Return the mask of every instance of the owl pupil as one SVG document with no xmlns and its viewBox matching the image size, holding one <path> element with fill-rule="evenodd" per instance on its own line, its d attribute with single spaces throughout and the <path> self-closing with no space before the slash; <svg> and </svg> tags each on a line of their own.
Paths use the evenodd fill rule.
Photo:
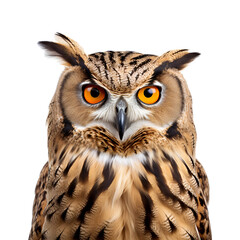
<svg viewBox="0 0 240 240">
<path fill-rule="evenodd" d="M 96 88 L 92 88 L 91 91 L 91 96 L 95 98 L 97 98 L 98 97 L 100 93 L 98 89 Z"/>
<path fill-rule="evenodd" d="M 150 98 L 153 94 L 153 90 L 150 88 L 148 88 L 144 90 L 144 95 L 146 98 Z"/>
</svg>

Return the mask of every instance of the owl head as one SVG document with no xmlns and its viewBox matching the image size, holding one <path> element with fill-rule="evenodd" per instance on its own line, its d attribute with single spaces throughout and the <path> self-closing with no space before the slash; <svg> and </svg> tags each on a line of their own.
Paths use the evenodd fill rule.
<svg viewBox="0 0 240 240">
<path fill-rule="evenodd" d="M 186 83 L 179 71 L 183 69 L 187 64 L 197 57 L 200 53 L 189 53 L 186 49 L 169 51 L 161 56 L 157 56 L 149 54 L 145 54 L 129 51 L 114 51 L 100 52 L 88 55 L 84 53 L 83 49 L 73 40 L 57 32 L 57 42 L 42 41 L 38 43 L 46 50 L 49 55 L 60 58 L 66 67 L 60 78 L 57 88 L 50 107 L 54 108 L 53 112 L 55 121 L 60 121 L 63 125 L 62 132 L 66 137 L 74 131 L 79 131 L 96 126 L 104 128 L 109 135 L 115 138 L 121 143 L 132 137 L 138 131 L 147 127 L 151 127 L 165 134 L 170 138 L 178 135 L 180 130 L 193 128 L 191 104 L 191 97 Z"/>
</svg>

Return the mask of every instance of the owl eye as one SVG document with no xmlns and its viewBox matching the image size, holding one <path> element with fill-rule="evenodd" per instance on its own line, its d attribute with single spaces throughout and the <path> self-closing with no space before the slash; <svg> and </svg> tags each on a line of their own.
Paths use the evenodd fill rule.
<svg viewBox="0 0 240 240">
<path fill-rule="evenodd" d="M 137 94 L 138 99 L 145 104 L 146 104 L 150 105 L 155 103 L 160 99 L 161 95 L 161 87 L 153 86 L 148 86 L 140 89 Z"/>
<path fill-rule="evenodd" d="M 97 85 L 88 84 L 88 85 L 83 86 L 83 97 L 86 102 L 90 104 L 95 104 L 99 103 L 105 99 L 106 98 L 106 94 L 105 90 L 101 87 Z"/>
</svg>

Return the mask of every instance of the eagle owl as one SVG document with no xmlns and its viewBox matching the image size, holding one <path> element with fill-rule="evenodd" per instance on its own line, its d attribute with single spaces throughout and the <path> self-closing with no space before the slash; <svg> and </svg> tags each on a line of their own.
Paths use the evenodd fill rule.
<svg viewBox="0 0 240 240">
<path fill-rule="evenodd" d="M 209 197 L 209 188 L 207 176 L 201 164 L 196 160 L 195 153 L 196 133 L 193 121 L 191 96 L 185 80 L 179 71 L 200 54 L 198 53 L 189 53 L 186 49 L 170 51 L 160 56 L 139 53 L 131 51 L 108 51 L 86 55 L 77 42 L 57 32 L 57 42 L 42 41 L 38 43 L 51 55 L 60 58 L 65 66 L 49 108 L 48 122 L 48 138 L 49 160 L 42 169 L 35 191 L 32 225 L 29 240 L 54 240 L 103 239 L 107 240 L 168 239 L 211 239 L 211 233 L 207 205 Z"/>
</svg>

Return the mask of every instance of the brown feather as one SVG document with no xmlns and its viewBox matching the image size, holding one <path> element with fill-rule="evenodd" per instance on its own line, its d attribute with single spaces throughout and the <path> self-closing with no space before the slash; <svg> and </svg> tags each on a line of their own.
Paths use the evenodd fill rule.
<svg viewBox="0 0 240 240">
<path fill-rule="evenodd" d="M 170 51 L 159 57 L 152 55 L 133 52 L 100 52 L 87 56 L 81 49 L 76 42 L 61 34 L 56 34 L 61 38 L 61 43 L 42 43 L 47 49 L 59 55 L 68 65 L 60 79 L 54 96 L 50 105 L 48 120 L 48 137 L 49 159 L 48 164 L 44 166 L 37 185 L 33 211 L 33 222 L 29 239 L 52 239 L 65 240 L 88 239 L 147 239 L 184 239 L 211 240 L 211 232 L 206 203 L 209 197 L 209 187 L 206 173 L 195 156 L 196 133 L 192 115 L 192 105 L 191 96 L 185 80 L 179 71 L 200 54 L 190 53 L 186 49 Z M 113 129 L 116 125 L 115 110 L 115 103 L 118 98 L 129 100 L 126 115 L 129 119 L 129 126 L 138 126 L 122 141 Z M 138 90 L 142 87 L 155 84 L 162 86 L 161 103 L 150 106 L 141 104 L 136 99 Z M 91 106 L 85 102 L 82 96 L 82 84 L 95 84 L 105 89 L 109 99 L 100 104 Z M 102 114 L 104 108 L 109 109 Z M 131 115 L 136 109 L 141 109 Z"/>
<path fill-rule="evenodd" d="M 44 211 L 47 203 L 46 196 L 46 188 L 48 173 L 48 163 L 46 163 L 43 168 L 40 174 L 35 190 L 35 197 L 33 206 L 32 223 L 32 227 L 30 233 L 29 240 L 37 240 L 41 239 L 42 233 L 42 229 L 45 217 L 44 215 Z"/>
</svg>

